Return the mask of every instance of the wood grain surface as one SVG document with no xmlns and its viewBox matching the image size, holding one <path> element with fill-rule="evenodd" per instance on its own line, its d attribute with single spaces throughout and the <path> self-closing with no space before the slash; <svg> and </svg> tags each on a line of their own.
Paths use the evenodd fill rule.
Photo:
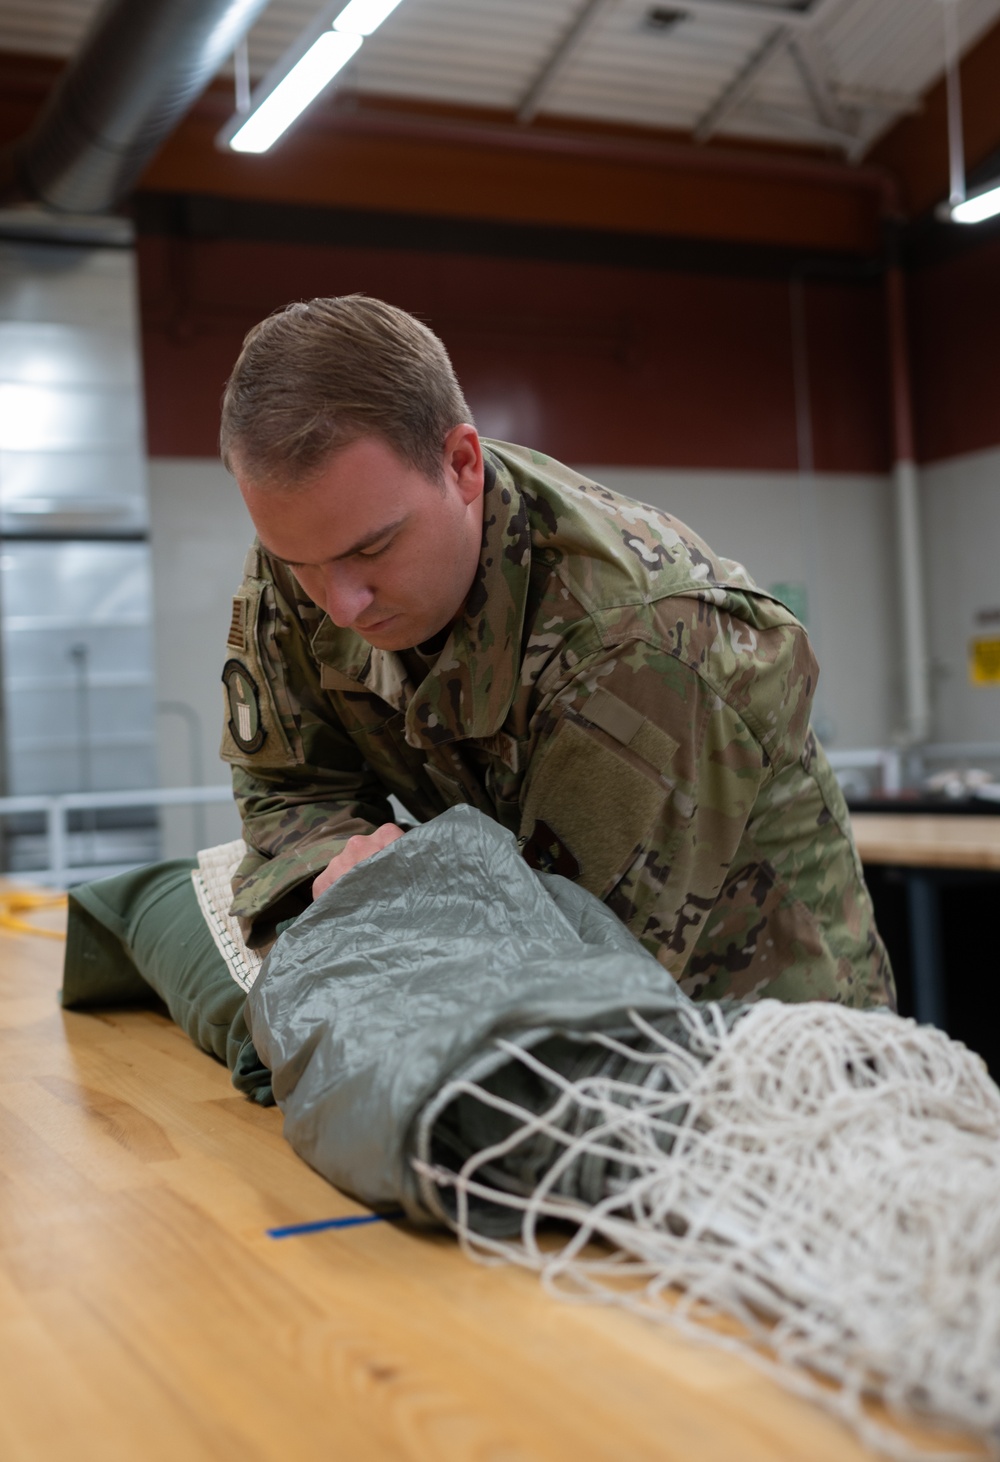
<svg viewBox="0 0 1000 1462">
<path fill-rule="evenodd" d="M 858 849 L 863 862 L 907 866 L 1000 870 L 1000 816 L 982 815 L 875 813 L 853 813 L 851 820 Z"/>
<path fill-rule="evenodd" d="M 741 1359 L 622 1314 L 555 1301 L 530 1274 L 472 1264 L 449 1237 L 384 1223 L 275 1241 L 267 1228 L 361 1211 L 301 1162 L 283 1140 L 279 1111 L 253 1106 L 232 1091 L 227 1073 L 155 1008 L 71 1014 L 57 1006 L 62 946 L 31 935 L 2 932 L 0 950 L 0 1456 L 6 1462 L 321 1462 L 646 1462 L 857 1462 L 869 1455 L 837 1421 L 780 1388 Z"/>
</svg>

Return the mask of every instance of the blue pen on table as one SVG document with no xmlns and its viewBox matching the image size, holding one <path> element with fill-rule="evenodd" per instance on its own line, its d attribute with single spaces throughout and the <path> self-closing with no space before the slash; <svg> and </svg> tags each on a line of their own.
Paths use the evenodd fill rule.
<svg viewBox="0 0 1000 1462">
<path fill-rule="evenodd" d="M 271 1228 L 266 1230 L 267 1236 L 276 1239 L 280 1239 L 328 1230 L 343 1229 L 379 1222 L 397 1220 L 405 1217 L 403 1210 L 398 1209 L 378 1214 L 370 1213 L 329 1218 Z"/>
</svg>

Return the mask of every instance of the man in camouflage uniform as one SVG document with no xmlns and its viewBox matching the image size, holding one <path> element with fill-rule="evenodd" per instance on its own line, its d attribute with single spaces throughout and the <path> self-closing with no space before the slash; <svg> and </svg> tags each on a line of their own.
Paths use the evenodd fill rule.
<svg viewBox="0 0 1000 1462">
<path fill-rule="evenodd" d="M 351 297 L 288 307 L 249 335 L 223 404 L 223 449 L 259 532 L 234 603 L 224 677 L 228 700 L 222 755 L 230 761 L 249 851 L 236 876 L 234 908 L 252 945 L 266 946 L 276 926 L 358 861 L 400 835 L 386 797 L 392 792 L 421 821 L 459 802 L 474 805 L 516 833 L 528 863 L 575 879 L 608 905 L 695 998 L 829 999 L 861 1007 L 894 1003 L 893 984 L 838 786 L 808 724 L 817 668 L 805 631 L 787 609 L 670 515 L 619 496 L 537 452 L 478 438 L 440 342 L 414 319 L 377 301 Z"/>
</svg>

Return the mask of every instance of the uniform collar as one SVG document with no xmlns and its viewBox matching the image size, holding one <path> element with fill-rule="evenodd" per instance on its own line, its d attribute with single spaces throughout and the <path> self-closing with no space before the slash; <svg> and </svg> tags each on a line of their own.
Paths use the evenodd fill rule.
<svg viewBox="0 0 1000 1462">
<path fill-rule="evenodd" d="M 484 454 L 485 475 L 483 541 L 478 569 L 463 612 L 421 685 L 414 686 L 399 655 L 371 647 L 357 635 L 337 630 L 325 616 L 311 645 L 316 658 L 405 715 L 405 738 L 415 747 L 490 736 L 500 729 L 513 701 L 518 682 L 521 644 L 531 564 L 531 532 L 526 505 L 507 467 L 487 450 Z"/>
</svg>

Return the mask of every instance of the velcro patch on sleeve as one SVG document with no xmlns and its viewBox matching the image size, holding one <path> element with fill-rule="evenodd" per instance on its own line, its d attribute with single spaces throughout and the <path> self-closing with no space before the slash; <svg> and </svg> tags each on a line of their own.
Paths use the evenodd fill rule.
<svg viewBox="0 0 1000 1462">
<path fill-rule="evenodd" d="M 669 794 L 659 777 L 641 769 L 582 726 L 570 720 L 562 720 L 533 770 L 531 783 L 525 800 L 522 830 L 525 846 L 544 857 L 539 865 L 557 871 L 554 858 L 566 866 L 571 858 L 578 868 L 577 882 L 601 899 L 616 885 L 648 838 Z"/>
<path fill-rule="evenodd" d="M 677 750 L 678 742 L 651 722 L 638 711 L 602 687 L 596 690 L 578 709 L 580 715 L 605 733 L 629 748 L 637 755 L 661 772 L 666 769 Z"/>
</svg>

